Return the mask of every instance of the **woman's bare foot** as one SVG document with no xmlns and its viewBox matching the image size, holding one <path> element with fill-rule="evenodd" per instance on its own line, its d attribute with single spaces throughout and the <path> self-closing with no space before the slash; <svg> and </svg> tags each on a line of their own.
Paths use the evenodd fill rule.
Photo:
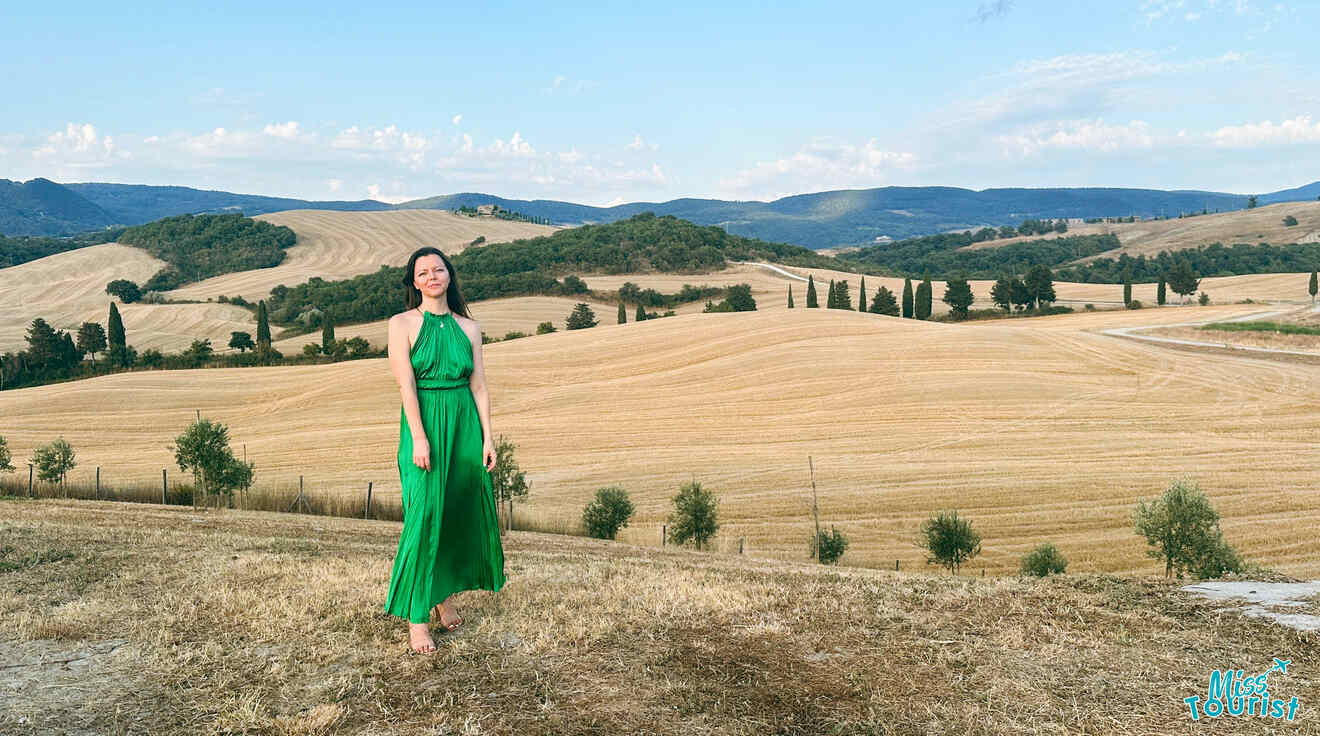
<svg viewBox="0 0 1320 736">
<path fill-rule="evenodd" d="M 434 653 L 436 649 L 435 643 L 430 634 L 429 624 L 424 624 L 410 623 L 410 646 L 414 652 L 423 654 Z"/>
<path fill-rule="evenodd" d="M 448 631 L 454 631 L 463 621 L 454 608 L 443 602 L 436 605 L 432 610 L 432 615 L 437 616 L 441 625 Z"/>
</svg>

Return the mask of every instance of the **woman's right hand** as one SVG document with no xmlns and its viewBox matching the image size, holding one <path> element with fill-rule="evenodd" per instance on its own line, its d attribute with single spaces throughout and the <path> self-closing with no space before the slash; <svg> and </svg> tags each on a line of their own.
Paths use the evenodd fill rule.
<svg viewBox="0 0 1320 736">
<path fill-rule="evenodd" d="M 428 472 L 431 468 L 431 463 L 430 459 L 431 449 L 428 440 L 424 437 L 420 438 L 415 438 L 413 444 L 413 461 L 416 466 Z"/>
</svg>

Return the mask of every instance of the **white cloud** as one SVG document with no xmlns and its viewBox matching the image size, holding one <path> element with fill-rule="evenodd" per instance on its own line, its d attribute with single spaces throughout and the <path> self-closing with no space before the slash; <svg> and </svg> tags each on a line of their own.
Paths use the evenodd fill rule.
<svg viewBox="0 0 1320 736">
<path fill-rule="evenodd" d="M 333 178 L 328 180 L 327 181 L 327 187 L 332 192 L 340 192 L 344 183 L 342 179 Z"/>
<path fill-rule="evenodd" d="M 298 122 L 293 121 L 289 121 L 282 124 L 267 124 L 262 131 L 267 135 L 285 139 L 292 139 L 297 137 L 300 131 Z"/>
<path fill-rule="evenodd" d="M 459 125 L 462 119 L 462 114 L 455 114 L 452 119 L 452 124 L 456 126 Z"/>
<path fill-rule="evenodd" d="M 1041 124 L 1015 134 L 1000 136 L 997 140 L 1007 151 L 1024 155 L 1034 155 L 1051 148 L 1088 150 L 1108 153 L 1132 148 L 1151 148 L 1157 140 L 1146 122 L 1138 120 L 1122 125 L 1110 125 L 1101 120 L 1089 121 L 1072 121 Z"/>
<path fill-rule="evenodd" d="M 31 153 L 32 159 L 44 166 L 53 166 L 58 171 L 70 172 L 86 169 L 109 167 L 117 159 L 131 158 L 130 152 L 120 150 L 111 136 L 100 134 L 92 123 L 67 123 L 65 129 L 50 134 Z"/>
<path fill-rule="evenodd" d="M 495 140 L 487 150 L 496 154 L 519 155 L 529 155 L 534 153 L 534 150 L 530 144 L 520 136 L 520 132 L 516 131 L 508 142 L 499 139 Z"/>
<path fill-rule="evenodd" d="M 866 188 L 884 185 L 894 173 L 910 171 L 919 163 L 915 153 L 883 149 L 874 138 L 862 145 L 822 139 L 811 142 L 789 157 L 770 162 L 762 162 L 721 182 L 721 187 L 735 196 L 745 198 L 749 196 L 765 199 L 773 199 L 792 194 L 837 189 Z"/>
<path fill-rule="evenodd" d="M 1292 119 L 1282 121 L 1277 125 L 1270 121 L 1223 127 L 1214 132 L 1211 137 L 1216 146 L 1234 148 L 1246 148 L 1273 145 L 1320 142 L 1320 122 L 1312 123 L 1310 116 L 1299 116 Z"/>
</svg>

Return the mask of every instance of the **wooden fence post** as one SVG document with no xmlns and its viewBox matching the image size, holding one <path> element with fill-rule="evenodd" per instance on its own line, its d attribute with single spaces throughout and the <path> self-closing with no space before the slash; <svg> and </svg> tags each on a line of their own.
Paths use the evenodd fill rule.
<svg viewBox="0 0 1320 736">
<path fill-rule="evenodd" d="M 739 541 L 739 554 L 742 555 L 744 551 L 744 542 L 745 538 L 740 536 Z"/>
<path fill-rule="evenodd" d="M 661 546 L 665 546 L 667 542 L 667 526 L 662 524 L 662 529 Z"/>
<path fill-rule="evenodd" d="M 899 571 L 899 565 L 900 561 L 896 558 L 895 565 L 895 572 Z"/>
<path fill-rule="evenodd" d="M 97 466 L 96 471 L 95 499 L 99 500 L 101 493 L 100 478 L 101 474 L 101 470 L 100 466 Z"/>
<path fill-rule="evenodd" d="M 167 469 L 162 467 L 162 503 L 163 505 L 168 503 L 167 494 Z"/>
<path fill-rule="evenodd" d="M 32 498 L 34 494 L 33 485 L 33 471 L 34 467 L 33 463 L 29 463 L 29 479 L 28 496 Z"/>
<path fill-rule="evenodd" d="M 373 482 L 369 482 L 366 497 L 366 502 L 364 512 L 364 519 L 369 518 L 370 511 Z"/>
</svg>

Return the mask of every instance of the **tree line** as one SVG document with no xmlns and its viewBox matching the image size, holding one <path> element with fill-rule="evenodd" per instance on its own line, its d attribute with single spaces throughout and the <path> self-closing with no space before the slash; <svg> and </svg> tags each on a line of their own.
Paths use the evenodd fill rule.
<svg viewBox="0 0 1320 736">
<path fill-rule="evenodd" d="M 1125 275 L 1135 282 L 1151 283 L 1172 271 L 1177 264 L 1184 263 L 1199 275 L 1210 277 L 1267 273 L 1309 272 L 1320 263 L 1320 243 L 1273 245 L 1265 243 L 1225 246 L 1219 242 L 1209 245 L 1173 251 L 1164 251 L 1155 256 L 1121 254 L 1116 258 L 1100 258 L 1085 264 L 1059 269 L 1055 274 L 1060 280 L 1089 283 L 1123 283 Z"/>
<path fill-rule="evenodd" d="M 182 215 L 127 229 L 118 237 L 118 242 L 142 248 L 168 264 L 141 286 L 144 291 L 164 291 L 221 274 L 277 266 L 283 261 L 286 249 L 296 244 L 296 236 L 290 228 L 252 219 L 239 214 L 216 215 Z"/>
<path fill-rule="evenodd" d="M 927 236 L 871 246 L 855 251 L 840 253 L 837 258 L 858 268 L 864 267 L 879 268 L 896 275 L 928 274 L 941 279 L 959 276 L 971 278 L 993 278 L 1004 272 L 1024 273 L 1033 265 L 1054 266 L 1120 248 L 1118 238 L 1112 234 L 1071 236 L 1020 242 L 992 248 L 961 250 L 979 241 L 977 234 L 962 232 Z"/>
<path fill-rule="evenodd" d="M 93 245 L 114 242 L 125 229 L 121 227 L 89 232 L 69 237 L 20 236 L 12 237 L 0 235 L 0 269 L 17 265 L 58 253 L 74 250 Z"/>
<path fill-rule="evenodd" d="M 719 227 L 703 227 L 672 217 L 658 217 L 648 212 L 615 223 L 585 226 L 531 239 L 470 247 L 451 257 L 466 300 L 473 301 L 509 296 L 538 295 L 574 296 L 590 292 L 576 272 L 635 273 L 654 271 L 677 273 L 722 270 L 730 260 L 766 259 L 815 267 L 838 267 L 834 260 L 803 248 L 729 235 Z M 314 308 L 338 324 L 387 319 L 400 308 L 400 285 L 404 268 L 384 266 L 377 272 L 337 281 L 326 281 L 317 277 L 292 287 L 280 285 L 271 290 L 271 321 L 287 326 Z M 685 285 L 684 290 L 671 296 L 647 289 L 620 298 L 654 307 L 671 307 L 679 303 L 714 295 Z"/>
</svg>

